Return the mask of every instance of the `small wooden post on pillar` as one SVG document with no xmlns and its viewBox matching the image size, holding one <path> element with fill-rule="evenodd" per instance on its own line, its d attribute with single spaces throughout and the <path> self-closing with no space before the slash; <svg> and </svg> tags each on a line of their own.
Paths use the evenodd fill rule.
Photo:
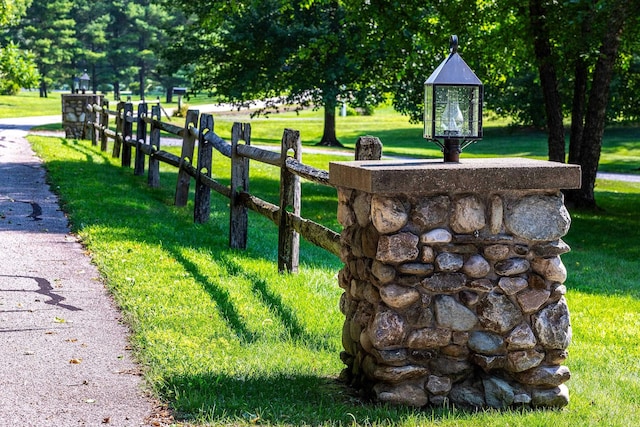
<svg viewBox="0 0 640 427">
<path fill-rule="evenodd" d="M 382 144 L 379 138 L 371 136 L 362 136 L 358 138 L 356 143 L 355 160 L 380 160 L 382 155 Z"/>
</svg>

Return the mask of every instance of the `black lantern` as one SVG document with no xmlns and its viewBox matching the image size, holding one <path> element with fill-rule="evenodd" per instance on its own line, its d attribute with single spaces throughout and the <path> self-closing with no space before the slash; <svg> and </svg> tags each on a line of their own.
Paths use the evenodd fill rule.
<svg viewBox="0 0 640 427">
<path fill-rule="evenodd" d="M 89 88 L 89 86 L 90 78 L 86 72 L 86 69 L 83 74 L 80 78 L 80 89 L 83 95 Z"/>
<path fill-rule="evenodd" d="M 458 39 L 456 35 L 452 35 L 450 41 L 450 54 L 438 67 L 425 82 L 424 138 L 434 142 L 442 148 L 445 162 L 459 162 L 459 155 L 463 148 L 473 142 L 482 139 L 482 108 L 483 86 L 481 82 L 460 56 L 457 52 L 458 44 Z"/>
</svg>

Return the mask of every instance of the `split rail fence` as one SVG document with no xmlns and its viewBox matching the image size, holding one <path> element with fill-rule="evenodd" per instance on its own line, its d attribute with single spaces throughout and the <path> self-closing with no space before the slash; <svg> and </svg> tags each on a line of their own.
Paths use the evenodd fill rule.
<svg viewBox="0 0 640 427">
<path fill-rule="evenodd" d="M 176 167 L 178 172 L 174 204 L 178 206 L 186 206 L 188 199 L 191 180 L 195 180 L 194 222 L 204 223 L 210 219 L 211 189 L 230 200 L 229 247 L 239 249 L 246 249 L 248 230 L 248 209 L 266 217 L 278 226 L 278 271 L 283 272 L 297 272 L 299 261 L 299 236 L 339 257 L 340 250 L 340 235 L 331 229 L 301 216 L 301 191 L 300 178 L 325 186 L 332 186 L 329 182 L 329 172 L 306 165 L 301 161 L 302 147 L 299 131 L 284 129 L 280 153 L 251 146 L 251 128 L 249 123 L 233 123 L 230 143 L 214 133 L 214 120 L 211 114 L 199 114 L 199 110 L 188 110 L 183 128 L 161 120 L 161 108 L 159 104 L 138 103 L 135 115 L 133 102 L 118 102 L 116 110 L 109 109 L 107 101 L 103 105 L 88 105 L 85 123 L 85 134 L 96 147 L 99 142 L 101 151 L 107 151 L 109 139 L 113 140 L 112 157 L 121 158 L 122 167 L 131 167 L 133 155 L 134 175 L 143 175 L 148 162 L 147 182 L 150 187 L 160 186 L 160 161 Z M 249 175 L 250 159 L 280 168 L 279 206 L 249 194 Z M 355 160 L 380 159 L 381 145 L 377 137 L 359 137 L 356 145 Z M 229 187 L 212 178 L 213 150 L 230 159 L 231 177 Z M 181 153 L 179 157 L 160 148 L 160 131 L 182 137 Z M 109 128 L 111 115 L 115 121 L 115 131 Z M 194 166 L 193 162 L 197 143 L 197 158 Z"/>
</svg>

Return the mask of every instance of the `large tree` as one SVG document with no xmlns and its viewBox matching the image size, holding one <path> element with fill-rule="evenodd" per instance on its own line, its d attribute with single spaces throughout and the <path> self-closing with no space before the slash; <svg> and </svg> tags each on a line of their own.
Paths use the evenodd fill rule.
<svg viewBox="0 0 640 427">
<path fill-rule="evenodd" d="M 616 82 L 617 116 L 626 112 L 638 115 L 637 103 L 629 100 L 640 79 L 637 65 L 634 79 L 632 66 L 620 67 L 620 62 L 640 64 L 637 53 L 638 23 L 640 8 L 638 0 L 577 0 L 566 2 L 544 0 L 485 2 L 467 2 L 455 0 L 430 4 L 413 0 L 398 1 L 393 11 L 389 10 L 389 2 L 371 0 L 363 4 L 354 0 L 350 5 L 370 12 L 371 18 L 400 55 L 391 54 L 389 67 L 398 69 L 393 89 L 396 107 L 418 120 L 422 111 L 421 86 L 431 67 L 422 67 L 426 61 L 418 59 L 433 51 L 429 46 L 441 41 L 447 34 L 458 33 L 465 49 L 462 55 L 485 83 L 486 107 L 500 113 L 513 116 L 522 122 L 544 126 L 549 133 L 549 160 L 566 162 L 564 119 L 571 116 L 572 122 L 568 160 L 582 166 L 583 189 L 567 194 L 570 202 L 583 207 L 595 207 L 594 188 L 612 82 Z M 628 79 L 614 79 L 622 69 Z M 410 13 L 396 12 L 399 8 Z"/>
<path fill-rule="evenodd" d="M 34 62 L 34 56 L 31 52 L 23 50 L 9 37 L 9 40 L 0 40 L 0 94 L 16 94 L 22 88 L 30 88 L 36 86 L 38 79 L 38 75 L 37 68 Z M 0 32 L 8 31 L 11 32 L 15 30 L 12 27 L 16 26 L 30 4 L 30 1 L 10 0 L 0 0 Z"/>
<path fill-rule="evenodd" d="M 30 4 L 32 0 L 0 0 L 0 28 L 11 24 L 15 24 L 18 19 L 23 15 Z"/>
<path fill-rule="evenodd" d="M 37 69 L 33 60 L 33 55 L 28 52 L 20 50 L 15 44 L 11 43 L 4 47 L 0 47 L 0 94 L 5 95 L 16 95 L 21 88 L 31 88 L 36 86 L 38 81 L 38 74 Z"/>
<path fill-rule="evenodd" d="M 46 97 L 48 92 L 48 83 L 55 78 L 64 78 L 71 66 L 74 56 L 76 42 L 75 33 L 75 22 L 69 14 L 73 4 L 72 0 L 33 0 L 19 26 L 18 41 L 22 46 L 33 52 L 40 76 L 40 97 Z"/>
<path fill-rule="evenodd" d="M 547 127 L 549 131 L 549 146 L 550 160 L 565 162 L 564 125 L 562 121 L 563 113 L 558 87 L 562 82 L 554 71 L 557 66 L 570 65 L 565 71 L 572 76 L 573 95 L 571 101 L 571 130 L 569 150 L 569 161 L 580 165 L 582 172 L 582 188 L 568 193 L 569 202 L 579 207 L 596 208 L 594 190 L 607 114 L 611 83 L 614 77 L 616 63 L 619 58 L 621 42 L 626 28 L 630 26 L 629 33 L 637 26 L 640 2 L 636 0 L 602 0 L 598 2 L 579 1 L 563 4 L 541 0 L 530 0 L 530 17 L 536 45 L 536 57 L 538 61 L 547 114 Z M 552 32 L 554 18 L 572 16 L 565 24 L 564 32 Z M 555 53 L 552 46 L 554 37 L 560 41 Z"/>
<path fill-rule="evenodd" d="M 265 99 L 280 103 L 323 106 L 324 110 L 324 130 L 320 145 L 339 145 L 335 129 L 336 106 L 340 100 L 353 100 L 360 103 L 377 102 L 380 98 L 382 89 L 372 77 L 376 64 L 381 58 L 379 46 L 374 52 L 366 37 L 376 33 L 353 18 L 339 1 L 328 0 L 301 2 L 286 0 L 249 0 L 224 6 L 213 0 L 214 8 L 201 7 L 197 20 L 186 30 L 185 36 L 179 44 L 181 48 L 197 47 L 181 57 L 183 64 L 195 64 L 195 82 L 200 88 L 212 90 L 232 102 L 241 104 L 257 99 Z M 189 11 L 188 1 L 184 10 Z M 367 42 L 369 49 L 362 48 Z M 212 10 L 208 14 L 202 10 Z M 218 11 L 223 7 L 224 13 Z"/>
</svg>

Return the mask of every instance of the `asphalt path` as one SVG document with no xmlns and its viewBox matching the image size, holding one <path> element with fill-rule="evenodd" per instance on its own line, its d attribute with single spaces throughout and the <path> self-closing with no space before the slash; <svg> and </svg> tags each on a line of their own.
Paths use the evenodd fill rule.
<svg viewBox="0 0 640 427">
<path fill-rule="evenodd" d="M 98 272 L 80 242 L 69 232 L 67 219 L 60 209 L 57 198 L 49 189 L 41 161 L 34 155 L 25 136 L 32 125 L 60 122 L 60 116 L 0 120 L 0 403 L 0 426 L 160 426 L 170 422 L 170 415 L 147 394 L 139 367 L 133 359 L 128 339 L 129 333 Z"/>
</svg>

